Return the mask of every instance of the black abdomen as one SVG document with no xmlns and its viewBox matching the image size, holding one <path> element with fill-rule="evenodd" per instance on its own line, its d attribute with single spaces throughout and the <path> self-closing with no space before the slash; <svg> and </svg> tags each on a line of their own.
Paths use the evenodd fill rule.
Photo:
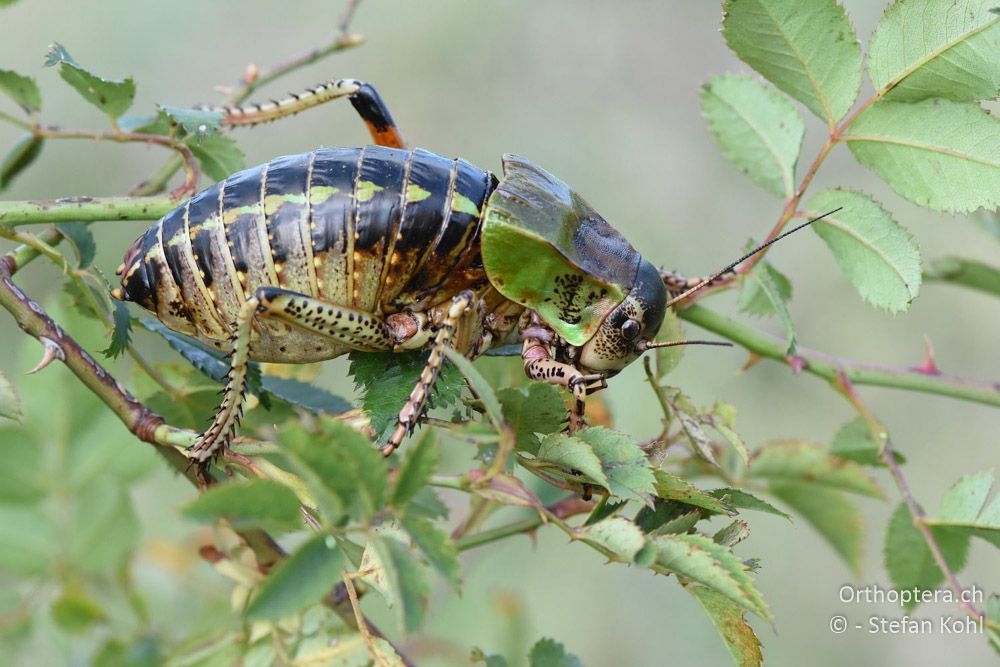
<svg viewBox="0 0 1000 667">
<path fill-rule="evenodd" d="M 410 151 L 373 146 L 362 148 L 335 148 L 279 158 L 236 174 L 200 193 L 156 223 L 127 253 L 122 283 L 124 297 L 148 308 L 173 329 L 217 339 L 228 335 L 240 304 L 260 286 L 277 286 L 369 312 L 388 313 L 407 307 L 420 308 L 446 300 L 457 291 L 484 279 L 479 250 L 481 214 L 497 180 L 492 175 L 461 160 L 452 160 L 421 150 Z"/>
</svg>

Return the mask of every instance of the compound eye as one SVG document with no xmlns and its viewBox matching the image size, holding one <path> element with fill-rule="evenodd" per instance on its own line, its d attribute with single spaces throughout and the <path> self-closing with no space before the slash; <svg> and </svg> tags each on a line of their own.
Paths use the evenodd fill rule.
<svg viewBox="0 0 1000 667">
<path fill-rule="evenodd" d="M 630 341 L 634 339 L 640 334 L 641 326 L 635 319 L 628 319 L 622 324 L 621 328 L 622 336 L 626 341 Z"/>
</svg>

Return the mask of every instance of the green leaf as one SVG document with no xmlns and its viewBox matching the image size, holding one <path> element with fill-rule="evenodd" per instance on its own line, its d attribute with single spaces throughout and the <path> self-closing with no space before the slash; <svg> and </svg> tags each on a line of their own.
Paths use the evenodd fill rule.
<svg viewBox="0 0 1000 667">
<path fill-rule="evenodd" d="M 654 470 L 656 496 L 663 499 L 679 501 L 686 504 L 705 509 L 710 512 L 727 515 L 732 514 L 731 509 L 714 492 L 706 493 L 684 480 L 664 470 Z"/>
<path fill-rule="evenodd" d="M 226 483 L 213 486 L 185 506 L 182 513 L 191 518 L 213 520 L 220 518 L 227 518 L 238 528 L 253 526 L 264 526 L 269 528 L 294 530 L 302 527 L 302 518 L 299 508 L 300 503 L 296 495 L 289 487 L 269 479 L 261 479 Z"/>
<path fill-rule="evenodd" d="M 288 403 L 309 409 L 316 412 L 328 412 L 332 414 L 340 414 L 350 408 L 350 404 L 343 399 L 317 387 L 293 379 L 261 375 L 258 364 L 251 362 L 248 383 L 249 390 L 263 399 L 272 396 Z M 149 319 L 140 319 L 141 323 L 145 328 L 162 336 L 169 345 L 203 374 L 221 384 L 225 382 L 230 365 L 220 352 L 211 349 L 190 337 L 169 330 L 160 321 Z"/>
<path fill-rule="evenodd" d="M 517 449 L 536 455 L 540 442 L 537 434 L 546 434 L 559 431 L 567 418 L 567 413 L 565 400 L 559 389 L 550 384 L 539 382 L 532 382 L 521 388 L 505 387 L 497 390 L 497 396 L 502 406 L 503 414 L 507 423 L 515 432 Z"/>
<path fill-rule="evenodd" d="M 924 270 L 924 280 L 943 282 L 980 291 L 1000 298 L 1000 269 L 975 260 L 950 256 L 933 259 Z"/>
<path fill-rule="evenodd" d="M 18 422 L 20 422 L 23 416 L 20 400 L 13 385 L 3 372 L 0 370 L 0 418 L 4 418 Z"/>
<path fill-rule="evenodd" d="M 785 97 L 769 86 L 749 77 L 734 75 L 724 75 L 713 78 L 701 88 L 702 111 L 725 156 L 742 172 L 748 175 L 761 187 L 779 197 L 790 197 L 795 191 L 795 167 L 805 129 L 803 119 L 793 104 Z"/>
<path fill-rule="evenodd" d="M 831 545 L 844 560 L 855 575 L 860 575 L 864 524 L 861 512 L 842 492 L 807 483 L 771 483 L 770 492 L 800 515 L 816 529 Z"/>
<path fill-rule="evenodd" d="M 0 89 L 27 113 L 31 113 L 41 109 L 41 97 L 39 88 L 34 78 L 18 74 L 10 70 L 0 70 Z"/>
<path fill-rule="evenodd" d="M 575 436 L 590 445 L 600 462 L 608 483 L 607 488 L 617 496 L 649 504 L 654 493 L 654 474 L 642 449 L 627 436 L 603 427 L 590 427 L 577 432 Z"/>
<path fill-rule="evenodd" d="M 760 642 L 745 617 L 743 610 L 723 595 L 705 586 L 695 585 L 685 587 L 700 603 L 710 618 L 714 626 L 724 641 L 736 665 L 740 667 L 762 667 L 763 661 Z"/>
<path fill-rule="evenodd" d="M 493 389 L 482 375 L 474 366 L 471 361 L 452 348 L 444 348 L 444 354 L 459 370 L 465 378 L 476 397 L 481 401 L 494 428 L 499 431 L 505 427 L 501 406 Z"/>
<path fill-rule="evenodd" d="M 679 501 L 662 499 L 658 497 L 654 499 L 652 510 L 647 506 L 642 507 L 635 515 L 634 522 L 645 534 L 687 533 L 700 521 L 710 514 L 706 511 Z"/>
<path fill-rule="evenodd" d="M 791 521 L 790 515 L 778 509 L 769 503 L 742 489 L 730 488 L 720 488 L 710 492 L 711 495 L 719 499 L 728 506 L 740 509 L 745 509 L 758 511 L 773 514 L 782 517 Z"/>
<path fill-rule="evenodd" d="M 996 0 L 908 0 L 893 3 L 888 9 L 870 40 L 868 59 L 869 74 L 878 93 L 886 90 L 885 99 L 903 102 L 913 102 L 935 97 L 963 101 L 971 101 L 995 98 L 1000 87 L 1000 71 L 995 56 L 1000 50 L 1000 18 L 990 10 L 996 7 Z"/>
<path fill-rule="evenodd" d="M 850 492 L 876 498 L 884 498 L 883 492 L 859 465 L 832 455 L 819 445 L 800 441 L 776 441 L 761 448 L 755 453 L 747 473 L 747 478 L 761 478 L 773 483 L 805 483 L 814 486 Z"/>
<path fill-rule="evenodd" d="M 423 621 L 430 590 L 423 571 L 417 564 L 409 550 L 403 543 L 385 534 L 379 534 L 374 538 L 373 543 L 385 573 L 387 582 L 392 591 L 397 614 L 404 631 L 409 634 L 418 631 Z"/>
<path fill-rule="evenodd" d="M 310 434 L 300 428 L 284 428 L 279 434 L 279 441 L 284 449 L 298 462 L 311 487 L 317 494 L 336 499 L 336 513 L 350 509 L 356 518 L 369 518 L 383 509 L 387 494 L 387 475 L 385 463 L 381 455 L 364 435 L 340 422 L 334 421 L 323 425 L 323 430 L 317 435 Z M 335 521 L 337 516 L 327 516 L 328 521 Z"/>
<path fill-rule="evenodd" d="M 67 223 L 57 223 L 56 226 L 62 236 L 70 241 L 76 251 L 79 260 L 78 267 L 85 270 L 92 262 L 96 253 L 96 243 L 89 226 L 81 222 L 69 222 Z"/>
<path fill-rule="evenodd" d="M 235 141 L 229 137 L 221 134 L 215 134 L 204 137 L 190 136 L 184 141 L 198 160 L 204 173 L 213 180 L 220 181 L 226 178 L 233 173 L 245 168 L 244 154 Z"/>
<path fill-rule="evenodd" d="M 168 118 L 163 114 L 137 115 L 126 114 L 120 117 L 118 123 L 121 130 L 125 132 L 132 133 L 167 135 L 171 133 L 171 125 Z"/>
<path fill-rule="evenodd" d="M 415 545 L 426 557 L 429 563 L 457 590 L 460 583 L 460 570 L 456 545 L 445 532 L 440 529 L 430 521 L 404 512 L 399 522 L 412 538 Z"/>
<path fill-rule="evenodd" d="M 404 353 L 391 353 L 354 352 L 349 355 L 350 363 L 349 374 L 353 377 L 355 385 L 362 394 L 362 408 L 369 415 L 372 428 L 378 436 L 378 441 L 384 444 L 395 426 L 398 414 L 417 382 L 426 362 L 427 354 L 422 352 Z M 447 407 L 455 403 L 465 386 L 465 380 L 456 367 L 444 365 L 434 386 L 433 400 L 436 407 Z"/>
<path fill-rule="evenodd" d="M 575 655 L 566 652 L 565 647 L 560 643 L 548 638 L 543 638 L 534 644 L 529 654 L 529 667 L 583 667 L 583 663 Z"/>
<path fill-rule="evenodd" d="M 107 348 L 101 351 L 104 356 L 108 358 L 117 358 L 126 352 L 131 342 L 131 317 L 127 307 L 123 302 L 114 300 L 114 326 L 110 343 Z"/>
<path fill-rule="evenodd" d="M 756 588 L 743 562 L 728 548 L 718 544 L 703 535 L 694 534 L 662 535 L 651 539 L 657 548 L 656 565 L 703 584 L 723 595 L 742 607 L 769 621 L 773 618 L 765 602 Z"/>
<path fill-rule="evenodd" d="M 994 210 L 1000 203 L 1000 121 L 976 104 L 934 99 L 912 104 L 881 102 L 874 104 L 857 118 L 843 137 L 856 159 L 883 179 L 900 195 L 916 204 L 933 210 L 964 213 L 980 207 Z"/>
<path fill-rule="evenodd" d="M 786 299 L 783 293 L 781 283 L 773 279 L 771 272 L 756 268 L 745 275 L 744 283 L 753 283 L 752 291 L 768 304 L 765 309 L 777 314 L 785 329 L 786 344 L 785 355 L 794 355 L 796 348 L 796 335 L 793 322 L 787 308 Z M 786 289 L 786 293 L 791 291 Z"/>
<path fill-rule="evenodd" d="M 433 431 L 425 431 L 416 442 L 408 446 L 404 459 L 396 475 L 394 484 L 389 503 L 396 507 L 402 508 L 426 485 L 437 463 L 438 453 Z"/>
<path fill-rule="evenodd" d="M 47 572 L 61 542 L 61 538 L 50 518 L 41 508 L 32 506 L 27 507 L 0 505 L 0 542 L 3 546 L 0 550 L 0 571 L 23 577 L 42 575 Z"/>
<path fill-rule="evenodd" d="M 219 132 L 221 128 L 220 124 L 225 114 L 219 111 L 180 108 L 166 105 L 159 105 L 159 109 L 175 124 L 181 126 L 188 133 L 196 136 L 199 140 L 204 137 Z"/>
<path fill-rule="evenodd" d="M 894 586 L 899 589 L 913 589 L 932 590 L 944 581 L 944 575 L 939 568 L 921 533 L 914 524 L 913 519 L 905 503 L 900 503 L 891 517 L 886 534 L 884 554 L 886 569 Z M 948 530 L 933 530 L 933 535 L 950 569 L 957 571 L 963 567 L 967 556 L 970 538 L 966 535 Z M 906 607 L 911 610 L 920 600 L 915 595 L 915 599 Z"/>
<path fill-rule="evenodd" d="M 646 537 L 637 525 L 631 521 L 620 517 L 612 517 L 574 531 L 575 538 L 594 545 L 611 552 L 620 560 L 627 563 L 633 562 L 646 545 Z"/>
<path fill-rule="evenodd" d="M 294 379 L 262 374 L 260 378 L 260 387 L 273 397 L 288 403 L 308 410 L 318 414 L 340 415 L 354 407 L 346 400 L 314 385 Z"/>
<path fill-rule="evenodd" d="M 878 454 L 878 446 L 872 438 L 870 430 L 863 419 L 859 417 L 843 425 L 834 437 L 830 449 L 830 453 L 842 458 L 867 466 L 885 466 Z M 906 459 L 903 455 L 897 452 L 893 452 L 896 463 L 905 463 Z"/>
<path fill-rule="evenodd" d="M 112 118 L 117 118 L 126 112 L 132 105 L 136 91 L 135 82 L 130 77 L 120 81 L 106 80 L 87 71 L 74 60 L 62 45 L 55 43 L 50 46 L 45 62 L 46 66 L 59 66 L 60 76 L 88 101 Z"/>
<path fill-rule="evenodd" d="M 831 124 L 843 117 L 853 104 L 859 92 L 861 79 L 861 57 L 860 46 L 844 10 L 835 0 L 727 0 L 724 4 L 723 34 L 729 47 L 743 60 L 782 90 L 801 102 L 817 115 Z"/>
<path fill-rule="evenodd" d="M 772 316 L 778 313 L 772 301 L 772 296 L 761 287 L 760 282 L 755 275 L 755 279 L 743 279 L 739 299 L 740 311 L 755 316 Z M 786 303 L 792 299 L 792 285 L 788 278 L 766 261 L 761 261 L 753 272 L 758 275 L 766 275 L 769 280 L 782 303 Z"/>
<path fill-rule="evenodd" d="M 866 302 L 894 313 L 905 311 L 918 293 L 921 283 L 921 260 L 919 250 L 911 234 L 891 217 L 889 213 L 870 197 L 860 192 L 839 189 L 822 191 L 808 203 L 808 210 L 818 213 L 841 209 L 812 224 L 812 228 L 826 243 L 838 264 Z"/>
<path fill-rule="evenodd" d="M 275 620 L 288 616 L 316 603 L 339 582 L 345 565 L 344 555 L 331 536 L 319 534 L 309 539 L 267 577 L 258 594 L 246 610 L 247 617 L 252 620 Z"/>
<path fill-rule="evenodd" d="M 444 504 L 433 488 L 425 486 L 409 501 L 406 508 L 406 512 L 412 516 L 418 516 L 428 519 L 447 519 L 449 515 L 449 511 L 448 506 Z"/>
<path fill-rule="evenodd" d="M 53 619 L 58 627 L 69 634 L 81 634 L 91 629 L 94 624 L 107 618 L 100 606 L 92 599 L 79 590 L 68 590 L 63 592 L 61 596 L 53 602 L 50 609 Z"/>
<path fill-rule="evenodd" d="M 553 433 L 543 439 L 539 448 L 537 456 L 538 460 L 552 463 L 565 468 L 578 471 L 606 489 L 609 483 L 602 468 L 601 461 L 595 453 L 589 444 L 578 438 L 560 433 Z"/>
<path fill-rule="evenodd" d="M 686 438 L 692 446 L 692 450 L 713 465 L 718 466 L 711 439 L 702 426 L 702 422 L 695 408 L 687 397 L 679 392 L 674 392 L 674 396 L 666 392 L 665 397 Z"/>
<path fill-rule="evenodd" d="M 512 475 L 504 474 L 496 474 L 490 478 L 487 485 L 478 484 L 473 487 L 472 491 L 478 496 L 487 500 L 509 506 L 522 507 L 528 507 L 539 510 L 544 506 L 538 496 L 528 489 L 522 481 Z"/>
<path fill-rule="evenodd" d="M 655 352 L 657 361 L 656 366 L 657 377 L 661 378 L 665 376 L 678 366 L 682 358 L 686 346 L 682 345 L 658 348 Z M 656 342 L 667 342 L 684 340 L 684 335 L 679 318 L 673 309 L 668 309 L 665 315 L 663 323 L 656 337 Z"/>
<path fill-rule="evenodd" d="M 1000 595 L 994 594 L 988 598 L 986 610 L 985 614 L 986 618 L 986 632 L 990 643 L 995 650 L 1000 654 Z"/>
<path fill-rule="evenodd" d="M 986 502 L 994 481 L 992 469 L 963 477 L 943 496 L 937 517 L 925 519 L 926 524 L 933 527 L 936 531 L 945 529 L 952 533 L 979 537 L 1000 548 L 1000 495 L 987 506 Z"/>
<path fill-rule="evenodd" d="M 19 138 L 5 156 L 0 166 L 0 191 L 4 190 L 13 182 L 14 178 L 31 165 L 38 158 L 45 140 L 32 134 L 25 134 Z"/>
</svg>

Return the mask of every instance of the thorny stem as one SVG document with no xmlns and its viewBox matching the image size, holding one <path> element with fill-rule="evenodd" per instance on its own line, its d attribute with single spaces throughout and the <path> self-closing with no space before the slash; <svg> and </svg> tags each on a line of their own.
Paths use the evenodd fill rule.
<svg viewBox="0 0 1000 667">
<path fill-rule="evenodd" d="M 487 530 L 464 536 L 456 541 L 456 546 L 459 551 L 463 551 L 519 534 L 530 533 L 545 523 L 547 518 L 565 519 L 575 515 L 591 512 L 596 504 L 592 501 L 583 501 L 576 492 L 558 502 L 546 507 L 543 512 L 522 520 L 513 522 L 493 529 Z"/>
<path fill-rule="evenodd" d="M 12 274 L 42 253 L 41 245 L 50 246 L 59 242 L 62 235 L 52 228 L 35 237 L 40 244 L 19 246 L 0 258 L 0 302 L 25 332 L 58 351 L 57 356 L 87 387 L 105 403 L 137 438 L 153 445 L 170 465 L 197 487 L 201 484 L 188 459 L 178 448 L 191 446 L 198 434 L 164 424 L 162 418 L 136 399 L 50 318 L 48 314 L 13 283 Z M 176 200 L 170 197 L 131 196 L 102 198 L 83 197 L 37 202 L 0 202 L 0 224 L 89 221 L 115 219 L 157 219 L 176 206 Z M 267 572 L 288 555 L 266 531 L 254 528 L 235 531 L 254 553 L 259 567 Z M 132 195 L 148 195 L 162 190 L 182 163 L 189 168 L 184 190 L 192 183 L 190 149 L 171 146 L 183 156 L 169 161 L 151 178 L 132 189 Z M 359 618 L 344 607 L 345 587 L 341 582 L 324 599 L 324 603 L 336 612 L 349 627 L 358 622 Z M 360 38 L 354 38 L 336 48 L 330 48 L 293 66 L 287 65 L 273 68 L 269 81 L 299 66 L 360 42 Z M 360 619 L 359 630 L 379 637 L 393 644 L 358 611 Z M 102 137 L 117 141 L 145 141 L 144 135 L 135 135 L 130 139 L 123 139 L 121 132 Z M 358 0 L 351 0 L 344 22 L 349 19 Z M 394 647 L 406 665 L 413 665 Z M 156 136 L 151 142 L 163 144 L 162 137 Z M 37 132 L 39 128 L 28 126 L 29 131 Z M 193 182 L 198 173 L 196 161 Z"/>
<path fill-rule="evenodd" d="M 965 589 L 949 566 L 938 543 L 926 521 L 926 515 L 916 500 L 903 473 L 896 460 L 891 440 L 886 429 L 873 415 L 857 394 L 850 380 L 841 372 L 830 382 L 834 389 L 849 401 L 866 424 L 873 439 L 879 445 L 879 456 L 888 469 L 908 509 L 914 525 L 921 534 L 936 563 L 959 601 L 958 606 L 965 612 L 982 621 L 984 617 L 983 613 L 972 603 L 966 600 Z"/>
<path fill-rule="evenodd" d="M 884 86 L 849 115 L 838 126 L 831 121 L 829 134 L 826 142 L 808 168 L 799 185 L 793 194 L 787 198 L 781 215 L 763 242 L 771 241 L 780 234 L 786 224 L 795 216 L 800 203 L 805 192 L 813 180 L 818 170 L 834 146 L 843 141 L 844 134 L 857 117 L 884 96 L 905 74 Z M 751 257 L 736 273 L 746 274 L 759 262 L 764 258 L 767 248 Z"/>
<path fill-rule="evenodd" d="M 90 139 L 98 141 L 103 140 L 124 143 L 151 143 L 169 148 L 177 152 L 183 160 L 186 174 L 185 181 L 182 186 L 172 193 L 175 199 L 192 194 L 196 191 L 201 172 L 198 162 L 190 148 L 183 142 L 168 136 L 152 134 L 128 133 L 117 130 L 110 132 L 106 132 L 83 130 L 66 130 L 54 127 L 35 127 L 34 132 L 35 136 L 49 138 L 77 138 Z"/>
<path fill-rule="evenodd" d="M 1000 382 L 979 381 L 943 374 L 931 374 L 910 369 L 889 367 L 840 358 L 798 346 L 795 358 L 786 357 L 784 342 L 700 305 L 693 305 L 678 312 L 679 317 L 724 337 L 760 356 L 785 363 L 794 368 L 800 363 L 804 371 L 832 382 L 840 371 L 854 384 L 886 387 L 946 396 L 962 400 L 1000 407 Z"/>
<path fill-rule="evenodd" d="M 132 196 L 104 197 L 94 197 L 85 196 L 49 200 L 27 201 L 0 201 L 0 223 L 12 226 L 60 222 L 87 222 L 117 220 L 157 220 L 177 206 L 177 200 L 169 196 L 136 197 Z"/>
</svg>

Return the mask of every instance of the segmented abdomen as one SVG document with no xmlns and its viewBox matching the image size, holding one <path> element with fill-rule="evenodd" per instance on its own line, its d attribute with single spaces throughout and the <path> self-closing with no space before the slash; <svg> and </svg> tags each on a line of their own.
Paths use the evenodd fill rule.
<svg viewBox="0 0 1000 667">
<path fill-rule="evenodd" d="M 407 307 L 422 308 L 451 298 L 456 292 L 485 280 L 479 250 L 481 213 L 497 179 L 462 160 L 452 160 L 421 150 L 408 151 L 371 146 L 363 148 L 319 149 L 310 153 L 277 158 L 269 163 L 237 173 L 203 191 L 153 225 L 126 254 L 123 296 L 154 311 L 169 327 L 210 340 L 226 340 L 241 303 L 260 286 L 277 286 L 369 312 L 390 313 Z"/>
</svg>

